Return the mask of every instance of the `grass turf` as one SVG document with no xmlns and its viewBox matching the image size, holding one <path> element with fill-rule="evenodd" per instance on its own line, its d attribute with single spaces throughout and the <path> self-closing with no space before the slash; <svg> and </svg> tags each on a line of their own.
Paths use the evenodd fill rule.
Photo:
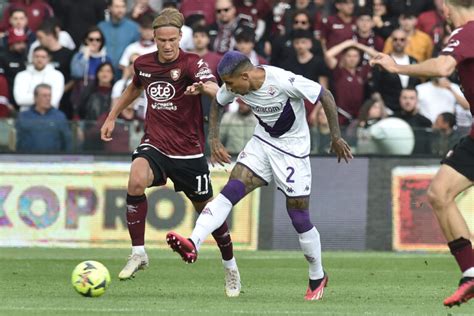
<svg viewBox="0 0 474 316">
<path fill-rule="evenodd" d="M 236 253 L 243 283 L 243 291 L 240 297 L 231 299 L 225 297 L 223 289 L 223 272 L 218 251 L 204 250 L 195 264 L 186 266 L 175 253 L 165 250 L 149 250 L 150 269 L 139 272 L 134 280 L 118 282 L 117 275 L 123 266 L 129 249 L 68 249 L 46 248 L 0 248 L 0 315 L 63 315 L 105 315 L 134 314 L 169 315 L 474 315 L 474 301 L 448 310 L 442 304 L 442 300 L 456 289 L 459 273 L 452 256 L 437 254 L 420 254 L 329 252 L 323 253 L 324 266 L 330 278 L 323 302 L 305 302 L 303 298 L 307 283 L 307 264 L 300 252 L 264 251 L 254 252 L 240 251 Z M 112 282 L 105 295 L 99 298 L 86 298 L 76 294 L 70 283 L 70 274 L 77 263 L 87 259 L 100 261 L 108 267 L 112 277 Z"/>
</svg>

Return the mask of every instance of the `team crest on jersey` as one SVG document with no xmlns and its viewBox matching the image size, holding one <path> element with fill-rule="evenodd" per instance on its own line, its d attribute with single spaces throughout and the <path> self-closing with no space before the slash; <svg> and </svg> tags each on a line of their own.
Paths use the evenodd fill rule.
<svg viewBox="0 0 474 316">
<path fill-rule="evenodd" d="M 177 68 L 176 69 L 172 69 L 170 72 L 171 79 L 174 79 L 172 80 L 177 81 L 179 78 L 181 74 L 181 69 Z"/>
<path fill-rule="evenodd" d="M 267 91 L 268 94 L 273 97 L 276 93 L 278 91 L 274 88 L 276 87 L 270 86 Z"/>
</svg>

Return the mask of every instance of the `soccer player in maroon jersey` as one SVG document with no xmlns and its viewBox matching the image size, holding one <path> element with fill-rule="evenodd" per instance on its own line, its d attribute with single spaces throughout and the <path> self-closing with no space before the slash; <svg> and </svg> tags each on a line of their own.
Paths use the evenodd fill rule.
<svg viewBox="0 0 474 316">
<path fill-rule="evenodd" d="M 462 272 L 462 277 L 457 290 L 450 296 L 444 300 L 444 305 L 450 307 L 464 303 L 474 297 L 474 254 L 470 238 L 471 234 L 467 225 L 455 202 L 456 196 L 474 185 L 474 123 L 470 135 L 460 141 L 445 157 L 439 170 L 433 180 L 428 191 L 428 198 L 434 210 L 451 252 L 454 256 Z M 452 33 L 447 45 L 438 57 L 429 59 L 419 64 L 407 65 L 397 65 L 389 55 L 379 54 L 371 61 L 371 65 L 378 65 L 390 72 L 420 77 L 448 77 L 457 67 L 464 94 L 470 105 L 471 114 L 474 114 L 474 0 L 446 0 L 444 9 L 446 17 L 456 28 Z"/>
<path fill-rule="evenodd" d="M 117 116 L 145 90 L 148 102 L 145 123 L 145 133 L 140 144 L 133 154 L 127 193 L 127 223 L 132 242 L 132 255 L 119 275 L 119 279 L 129 279 L 139 270 L 148 266 L 148 259 L 144 247 L 144 237 L 147 208 L 147 201 L 144 192 L 147 187 L 164 185 L 168 178 L 172 179 L 176 191 L 183 191 L 191 201 L 197 212 L 201 212 L 203 208 L 212 198 L 213 194 L 207 161 L 203 154 L 204 148 L 203 113 L 199 94 L 202 93 L 214 98 L 218 88 L 215 77 L 206 64 L 198 55 L 184 52 L 178 48 L 184 19 L 181 13 L 175 9 L 164 9 L 153 22 L 154 36 L 158 51 L 140 56 L 134 61 L 135 74 L 132 82 L 126 89 L 110 112 L 101 129 L 101 138 L 105 141 L 110 141 Z M 212 233 L 221 251 L 225 274 L 225 289 L 227 296 L 238 296 L 240 292 L 240 276 L 233 253 L 233 247 L 227 224 L 225 223 Z"/>
</svg>

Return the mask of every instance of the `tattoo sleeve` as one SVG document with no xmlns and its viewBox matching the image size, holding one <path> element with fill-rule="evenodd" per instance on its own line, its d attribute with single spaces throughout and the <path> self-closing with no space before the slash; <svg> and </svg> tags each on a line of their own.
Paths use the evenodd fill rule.
<svg viewBox="0 0 474 316">
<path fill-rule="evenodd" d="M 338 116 L 336 103 L 334 98 L 332 94 L 328 89 L 324 89 L 320 100 L 324 109 L 324 111 L 327 117 L 330 130 L 331 138 L 333 139 L 341 137 L 341 134 L 338 122 Z"/>
<path fill-rule="evenodd" d="M 219 129 L 224 110 L 224 108 L 218 104 L 215 98 L 212 101 L 210 110 L 209 121 L 209 133 L 208 138 L 210 143 L 213 139 L 219 139 Z"/>
</svg>

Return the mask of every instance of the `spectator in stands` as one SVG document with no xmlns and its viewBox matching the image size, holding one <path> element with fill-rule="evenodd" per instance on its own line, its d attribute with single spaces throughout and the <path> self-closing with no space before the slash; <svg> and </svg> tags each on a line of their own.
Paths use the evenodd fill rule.
<svg viewBox="0 0 474 316">
<path fill-rule="evenodd" d="M 249 58 L 253 65 L 262 65 L 268 63 L 262 56 L 258 55 L 254 49 L 255 45 L 255 32 L 253 28 L 244 25 L 236 29 L 234 34 L 235 42 L 235 49 L 245 55 Z"/>
<path fill-rule="evenodd" d="M 107 53 L 110 57 L 115 71 L 115 78 L 121 78 L 121 71 L 119 68 L 119 61 L 126 47 L 130 44 L 140 39 L 140 34 L 138 24 L 125 17 L 126 11 L 126 0 L 109 0 L 108 8 L 110 15 L 110 20 L 100 22 L 98 25 L 104 35 L 106 42 Z"/>
<path fill-rule="evenodd" d="M 143 131 L 142 124 L 142 120 L 136 115 L 136 111 L 134 109 L 133 103 L 132 103 L 120 113 L 116 121 L 113 140 L 109 142 L 101 142 L 100 137 L 100 129 L 107 117 L 108 113 L 104 113 L 99 117 L 95 128 L 90 130 L 90 132 L 86 134 L 87 139 L 96 143 L 102 151 L 109 153 L 130 153 L 137 147 L 135 134 L 139 133 Z"/>
<path fill-rule="evenodd" d="M 195 14 L 199 14 L 204 16 L 206 22 L 205 25 L 212 25 L 216 20 L 215 8 L 216 2 L 213 0 L 212 1 L 206 0 L 182 0 L 181 3 L 180 10 L 186 19 L 191 15 Z"/>
<path fill-rule="evenodd" d="M 107 7 L 107 0 L 49 0 L 49 2 L 53 8 L 56 16 L 60 21 L 60 24 L 64 29 L 72 38 L 76 46 L 79 47 L 82 43 L 82 41 L 88 29 L 97 25 L 100 21 L 104 20 L 104 14 Z M 62 41 L 62 33 L 60 33 L 59 38 L 63 46 L 75 50 Z"/>
<path fill-rule="evenodd" d="M 265 32 L 267 27 L 266 22 L 271 19 L 271 12 L 272 8 L 270 3 L 265 0 L 235 0 L 234 3 L 236 7 L 238 16 L 242 16 L 247 18 L 247 20 L 250 16 L 251 24 L 255 26 L 255 43 L 259 42 Z M 270 27 L 270 25 L 267 26 Z"/>
<path fill-rule="evenodd" d="M 314 124 L 310 127 L 311 135 L 311 154 L 328 154 L 330 149 L 331 139 L 329 125 L 327 117 L 321 104 L 319 102 L 315 107 L 312 115 L 314 115 Z"/>
<path fill-rule="evenodd" d="M 96 73 L 96 77 L 93 84 L 90 84 L 82 93 L 75 108 L 81 120 L 96 121 L 100 115 L 109 111 L 111 106 L 111 95 L 114 82 L 114 71 L 112 64 L 109 62 L 105 62 L 98 67 Z"/>
<path fill-rule="evenodd" d="M 401 91 L 399 103 L 400 103 L 401 112 L 395 114 L 394 116 L 402 119 L 408 123 L 412 128 L 415 135 L 415 147 L 412 154 L 426 154 L 431 152 L 430 147 L 431 130 L 432 123 L 429 119 L 419 113 L 417 89 L 413 88 L 405 88 Z"/>
<path fill-rule="evenodd" d="M 8 84 L 7 80 L 4 75 L 0 75 L 0 119 L 3 119 L 11 117 L 15 111 L 14 107 L 13 106 L 10 101 L 10 97 Z"/>
<path fill-rule="evenodd" d="M 140 25 L 140 21 L 143 16 L 147 15 L 151 16 L 155 16 L 157 13 L 150 5 L 148 0 L 134 0 L 134 2 L 130 11 L 127 16 L 131 19 L 136 22 Z"/>
<path fill-rule="evenodd" d="M 421 31 L 416 29 L 417 19 L 416 15 L 411 11 L 406 11 L 400 16 L 399 20 L 400 28 L 406 32 L 408 36 L 407 40 L 407 44 L 405 48 L 405 52 L 409 55 L 413 57 L 419 62 L 421 62 L 427 59 L 432 57 L 433 51 L 433 43 L 429 35 Z M 384 53 L 389 54 L 393 51 L 393 42 L 392 38 L 388 38 L 385 43 Z"/>
<path fill-rule="evenodd" d="M 0 30 L 4 31 L 8 29 L 9 25 L 9 18 L 12 12 L 17 9 L 21 9 L 25 11 L 27 15 L 29 28 L 35 33 L 37 29 L 45 19 L 49 18 L 54 16 L 54 12 L 49 4 L 42 0 L 16 0 L 14 1 L 10 1 L 10 4 L 4 9 L 3 14 L 3 18 L 0 24 Z"/>
<path fill-rule="evenodd" d="M 456 128 L 456 118 L 454 114 L 450 112 L 443 112 L 438 115 L 433 125 L 433 130 L 434 134 L 432 140 L 432 144 L 431 148 L 433 154 L 444 157 L 447 153 L 450 150 L 458 143 L 462 136 Z"/>
<path fill-rule="evenodd" d="M 140 33 L 140 39 L 137 41 L 128 45 L 124 51 L 120 59 L 119 65 L 122 70 L 128 66 L 131 55 L 136 54 L 141 55 L 157 51 L 157 47 L 154 40 L 154 33 L 152 25 L 153 24 L 154 16 L 150 14 L 144 14 L 140 16 L 138 21 Z"/>
<path fill-rule="evenodd" d="M 292 24 L 291 28 L 287 29 L 284 35 L 279 36 L 275 36 L 271 43 L 271 64 L 278 67 L 282 67 L 282 62 L 290 59 L 290 56 L 294 57 L 295 53 L 292 40 L 293 40 L 293 32 L 299 30 L 306 30 L 311 32 L 311 27 L 313 23 L 308 13 L 304 11 L 297 10 L 293 12 L 292 20 Z M 311 52 L 316 56 L 324 57 L 321 42 L 313 37 L 312 43 L 312 47 Z"/>
<path fill-rule="evenodd" d="M 389 73 L 377 67 L 373 68 L 373 78 L 374 90 L 380 94 L 386 106 L 392 111 L 396 113 L 401 111 L 399 100 L 401 90 L 405 88 L 413 88 L 421 82 L 419 78 Z M 398 64 L 406 65 L 418 63 L 415 58 L 404 52 L 407 44 L 407 33 L 401 29 L 397 29 L 392 34 L 391 38 L 393 45 L 393 49 L 390 55 Z"/>
<path fill-rule="evenodd" d="M 44 21 L 39 27 L 45 26 L 49 29 L 54 29 L 59 42 L 61 46 L 73 51 L 76 49 L 76 45 L 70 34 L 64 30 L 62 30 L 60 24 L 59 20 L 55 17 L 49 18 Z M 32 60 L 32 56 L 33 50 L 37 47 L 42 45 L 38 39 L 32 43 L 29 49 L 28 57 L 28 61 L 31 62 Z"/>
<path fill-rule="evenodd" d="M 51 94 L 52 92 L 51 102 L 52 106 L 57 109 L 64 91 L 64 77 L 62 73 L 57 70 L 50 64 L 51 58 L 48 50 L 44 47 L 40 46 L 35 49 L 33 53 L 33 63 L 26 68 L 26 70 L 19 72 L 16 76 L 14 82 L 13 91 L 15 100 L 21 111 L 25 111 L 29 109 L 34 102 L 34 93 L 35 87 L 41 83 L 49 84 L 51 87 Z"/>
<path fill-rule="evenodd" d="M 387 1 L 389 12 L 394 16 L 398 16 L 402 15 L 405 11 L 411 11 L 416 16 L 425 11 L 433 9 L 433 0 L 418 0 L 414 1 L 410 0 L 391 0 Z"/>
<path fill-rule="evenodd" d="M 356 31 L 353 39 L 358 42 L 379 52 L 383 51 L 384 43 L 384 39 L 375 34 L 373 30 L 374 25 L 370 11 L 367 9 L 358 11 L 356 22 Z M 365 66 L 369 64 L 370 59 L 370 55 L 364 53 L 362 60 L 362 65 Z"/>
<path fill-rule="evenodd" d="M 323 21 L 321 32 L 321 41 L 324 47 L 329 49 L 336 45 L 341 43 L 346 40 L 352 39 L 356 28 L 354 13 L 354 0 L 336 0 L 334 1 L 337 12 L 336 15 L 332 15 L 325 19 Z"/>
<path fill-rule="evenodd" d="M 351 120 L 355 119 L 358 116 L 360 108 L 366 98 L 367 84 L 370 75 L 368 67 L 360 67 L 361 55 L 361 50 L 371 55 L 375 56 L 376 52 L 362 44 L 358 43 L 351 39 L 343 42 L 333 47 L 326 52 L 325 57 L 326 63 L 333 72 L 333 90 L 339 114 L 339 123 L 344 126 L 349 124 Z M 340 60 L 337 58 L 341 54 Z"/>
<path fill-rule="evenodd" d="M 445 35 L 445 18 L 443 12 L 443 0 L 434 0 L 435 9 L 421 13 L 422 14 L 418 17 L 417 28 L 430 36 L 437 51 L 439 51 L 443 45 L 442 41 Z"/>
<path fill-rule="evenodd" d="M 9 35 L 8 42 L 8 49 L 3 51 L 0 58 L 1 69 L 2 69 L 8 83 L 9 93 L 10 96 L 14 96 L 13 95 L 14 80 L 17 74 L 26 69 L 26 64 L 27 60 L 26 56 L 27 48 L 27 38 L 25 34 L 21 35 L 17 35 L 13 33 Z M 16 100 L 14 99 L 12 101 L 16 106 Z"/>
<path fill-rule="evenodd" d="M 35 35 L 28 26 L 28 19 L 26 13 L 23 9 L 13 9 L 10 14 L 9 23 L 9 27 L 5 33 L 3 39 L 3 46 L 8 48 L 8 39 L 10 35 L 21 37 L 26 36 L 28 46 L 32 44 L 36 39 Z"/>
<path fill-rule="evenodd" d="M 114 83 L 112 90 L 111 96 L 112 108 L 118 100 L 120 96 L 127 87 L 132 81 L 135 72 L 133 64 L 134 62 L 139 56 L 138 54 L 133 54 L 130 58 L 129 62 L 129 66 L 124 70 L 123 75 L 121 79 Z M 132 103 L 136 116 L 144 121 L 146 112 L 147 102 L 144 90 L 141 95 Z"/>
<path fill-rule="evenodd" d="M 52 89 L 50 85 L 42 83 L 34 87 L 34 105 L 28 110 L 20 113 L 16 121 L 17 137 L 17 151 L 22 152 L 67 152 L 72 150 L 72 141 L 71 132 L 65 115 L 60 111 L 54 108 L 51 103 L 52 97 Z"/>
<path fill-rule="evenodd" d="M 217 77 L 217 66 L 221 58 L 221 55 L 210 50 L 209 51 L 209 46 L 210 40 L 207 27 L 202 25 L 196 25 L 193 29 L 193 42 L 195 48 L 193 52 L 197 54 L 207 63 L 213 74 Z"/>
<path fill-rule="evenodd" d="M 220 140 L 230 154 L 237 154 L 242 150 L 253 135 L 257 123 L 257 119 L 253 114 L 250 107 L 241 100 L 237 99 L 238 106 L 238 111 L 234 112 L 227 112 L 223 115 L 220 128 Z"/>
<path fill-rule="evenodd" d="M 252 27 L 256 27 L 252 23 L 250 18 L 246 19 L 237 16 L 237 12 L 232 0 L 216 0 L 215 12 L 216 14 L 216 22 L 210 26 L 210 33 L 212 50 L 220 54 L 223 54 L 228 51 L 234 49 L 235 44 L 235 40 L 233 36 L 234 33 L 237 28 L 243 25 L 247 25 Z"/>
<path fill-rule="evenodd" d="M 88 86 L 89 82 L 93 82 L 98 66 L 105 62 L 111 62 L 110 57 L 106 54 L 105 43 L 105 39 L 100 29 L 96 26 L 92 26 L 87 32 L 79 51 L 75 53 L 70 64 L 71 74 L 72 77 L 76 82 L 75 90 L 82 91 L 82 87 Z"/>
<path fill-rule="evenodd" d="M 37 39 L 41 45 L 49 50 L 51 58 L 51 62 L 54 67 L 63 74 L 65 83 L 63 96 L 61 100 L 59 109 L 64 112 L 69 119 L 71 119 L 73 114 L 71 99 L 71 92 L 75 82 L 71 79 L 70 66 L 74 52 L 66 47 L 63 47 L 59 41 L 59 34 L 57 26 L 57 20 L 53 20 L 47 19 L 41 24 L 36 33 Z"/>
<path fill-rule="evenodd" d="M 387 109 L 382 100 L 373 97 L 365 101 L 361 107 L 357 119 L 353 120 L 346 130 L 346 136 L 350 145 L 357 148 L 357 153 L 367 153 L 372 151 L 366 147 L 371 143 L 366 141 L 368 141 L 370 133 L 367 129 L 368 128 L 381 120 L 388 117 Z"/>
<path fill-rule="evenodd" d="M 387 4 L 388 0 L 373 0 L 373 14 L 372 18 L 374 25 L 374 31 L 376 35 L 381 36 L 384 40 L 387 39 L 398 26 L 398 21 L 397 17 L 392 15 L 388 13 Z"/>
<path fill-rule="evenodd" d="M 321 56 L 314 55 L 311 51 L 313 43 L 313 36 L 311 30 L 294 30 L 292 33 L 292 46 L 294 49 L 295 53 L 288 56 L 286 60 L 281 60 L 281 67 L 286 70 L 292 71 L 293 73 L 301 75 L 309 79 L 320 83 L 323 87 L 328 88 L 329 86 L 329 69 L 327 68 L 323 57 Z"/>
<path fill-rule="evenodd" d="M 448 78 L 443 77 L 441 78 L 433 78 L 428 82 L 421 84 L 416 87 L 418 95 L 420 114 L 430 119 L 433 124 L 439 115 L 444 112 L 448 112 L 454 114 L 456 110 L 456 104 L 458 104 L 464 108 L 469 110 L 469 104 L 458 85 L 450 82 Z"/>
</svg>

